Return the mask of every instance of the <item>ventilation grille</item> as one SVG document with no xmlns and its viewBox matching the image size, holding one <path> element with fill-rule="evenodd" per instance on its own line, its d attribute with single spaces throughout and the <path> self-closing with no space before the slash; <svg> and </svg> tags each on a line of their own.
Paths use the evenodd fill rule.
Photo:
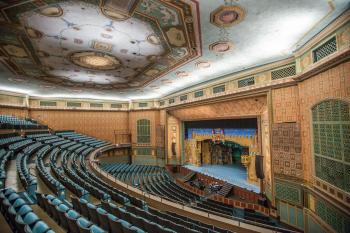
<svg viewBox="0 0 350 233">
<path fill-rule="evenodd" d="M 148 103 L 142 102 L 144 103 L 139 103 L 139 107 L 147 107 L 148 105 Z"/>
<path fill-rule="evenodd" d="M 271 72 L 271 79 L 274 80 L 280 79 L 296 75 L 296 68 L 294 64 L 293 66 L 291 66 L 276 70 Z"/>
<path fill-rule="evenodd" d="M 314 62 L 316 62 L 337 51 L 337 48 L 336 37 L 332 37 L 332 38 L 317 48 L 313 51 L 313 56 Z"/>
<path fill-rule="evenodd" d="M 180 96 L 180 101 L 186 101 L 188 99 L 187 95 L 182 95 L 184 96 Z"/>
<path fill-rule="evenodd" d="M 255 80 L 254 77 L 250 77 L 248 78 L 242 79 L 238 81 L 238 88 L 244 87 L 248 86 L 253 85 L 255 84 Z"/>
<path fill-rule="evenodd" d="M 175 102 L 175 99 L 169 99 L 168 103 L 169 101 L 169 104 L 171 104 Z"/>
<path fill-rule="evenodd" d="M 213 90 L 213 94 L 217 94 L 218 93 L 226 91 L 225 90 L 225 85 L 219 85 L 221 86 L 214 87 Z"/>
<path fill-rule="evenodd" d="M 122 108 L 122 104 L 118 104 L 114 103 L 116 104 L 111 104 L 111 108 Z"/>
<path fill-rule="evenodd" d="M 67 107 L 81 107 L 81 103 L 77 102 L 67 102 Z"/>
<path fill-rule="evenodd" d="M 194 97 L 197 98 L 202 97 L 204 94 L 203 90 L 199 90 L 201 91 L 198 91 L 194 93 Z"/>
<path fill-rule="evenodd" d="M 103 108 L 103 104 L 101 103 L 90 103 L 90 107 L 93 108 Z"/>
<path fill-rule="evenodd" d="M 49 107 L 53 107 L 57 106 L 57 102 L 51 101 L 40 101 L 40 106 Z"/>
</svg>

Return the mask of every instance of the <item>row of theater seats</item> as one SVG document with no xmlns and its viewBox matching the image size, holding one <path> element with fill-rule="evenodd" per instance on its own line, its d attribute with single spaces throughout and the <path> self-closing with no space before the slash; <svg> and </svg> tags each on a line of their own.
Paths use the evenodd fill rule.
<svg viewBox="0 0 350 233">
<path fill-rule="evenodd" d="M 31 207 L 27 204 L 25 200 L 20 197 L 12 188 L 7 188 L 9 189 L 4 189 L 0 191 L 0 209 L 2 214 L 8 223 L 11 228 L 13 232 L 22 233 L 54 233 L 47 224 L 38 217 L 33 211 Z"/>
<path fill-rule="evenodd" d="M 109 173 L 118 179 L 125 183 L 131 184 L 133 186 L 142 188 L 145 184 L 152 180 L 152 177 L 157 177 L 157 181 L 162 181 L 169 180 L 170 178 L 165 169 L 158 166 L 145 165 L 141 165 L 122 163 L 104 163 L 100 165 L 102 169 Z"/>
<path fill-rule="evenodd" d="M 21 119 L 15 116 L 7 115 L 0 115 L 0 129 L 47 129 L 48 127 L 44 125 L 41 125 L 34 121 L 30 119 Z"/>
</svg>

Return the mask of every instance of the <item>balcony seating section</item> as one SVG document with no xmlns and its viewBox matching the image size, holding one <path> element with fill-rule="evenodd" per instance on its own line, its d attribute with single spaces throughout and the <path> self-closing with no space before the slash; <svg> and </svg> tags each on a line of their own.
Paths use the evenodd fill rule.
<svg viewBox="0 0 350 233">
<path fill-rule="evenodd" d="M 38 217 L 33 211 L 31 207 L 27 204 L 25 200 L 20 197 L 12 188 L 9 188 L 0 190 L 0 208 L 1 212 L 11 228 L 13 232 L 24 233 L 31 233 L 29 232 L 38 233 L 54 233 L 47 224 Z"/>
<path fill-rule="evenodd" d="M 15 116 L 7 115 L 0 115 L 0 129 L 47 129 L 48 127 L 44 125 L 41 125 L 36 122 L 31 121 L 33 120 L 27 119 L 21 119 Z"/>
</svg>

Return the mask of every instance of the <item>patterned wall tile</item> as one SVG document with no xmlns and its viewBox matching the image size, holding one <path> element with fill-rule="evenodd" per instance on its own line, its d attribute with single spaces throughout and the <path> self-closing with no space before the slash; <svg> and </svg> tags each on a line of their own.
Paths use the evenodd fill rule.
<svg viewBox="0 0 350 233">
<path fill-rule="evenodd" d="M 345 101 L 330 99 L 321 102 L 312 108 L 313 134 L 315 165 L 315 176 L 347 192 L 350 191 L 350 172 L 349 154 L 350 122 L 349 105 Z"/>
<path fill-rule="evenodd" d="M 297 86 L 293 86 L 291 87 L 276 89 L 272 91 L 273 113 L 273 117 L 274 123 L 291 122 L 297 122 L 298 120 L 299 113 L 298 102 L 298 90 Z"/>
<path fill-rule="evenodd" d="M 295 186 L 285 182 L 275 180 L 275 190 L 276 198 L 282 200 L 286 201 L 290 203 L 302 205 L 302 193 L 300 187 Z"/>
<path fill-rule="evenodd" d="M 286 175 L 296 177 L 302 179 L 303 177 L 303 171 L 301 149 L 301 144 L 300 125 L 296 123 L 278 123 L 272 125 L 272 149 L 273 153 L 274 173 L 277 174 Z"/>
</svg>

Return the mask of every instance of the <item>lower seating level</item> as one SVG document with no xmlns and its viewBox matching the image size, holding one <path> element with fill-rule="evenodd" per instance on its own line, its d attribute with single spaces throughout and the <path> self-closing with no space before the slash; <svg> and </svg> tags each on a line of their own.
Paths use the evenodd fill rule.
<svg viewBox="0 0 350 233">
<path fill-rule="evenodd" d="M 174 222 L 164 215 L 165 213 L 151 208 L 143 201 L 114 187 L 97 176 L 86 163 L 86 159 L 92 152 L 109 143 L 71 132 L 59 133 L 51 132 L 35 136 L 31 135 L 8 135 L 8 137 L 2 137 L 4 143 L 0 145 L 1 173 L 3 178 L 2 182 L 3 186 L 0 193 L 1 201 L 1 212 L 13 232 L 21 232 L 50 233 L 55 232 L 45 218 L 43 219 L 32 211 L 34 205 L 38 205 L 41 212 L 50 217 L 50 221 L 61 227 L 62 231 L 83 233 L 90 232 L 100 233 L 105 232 L 186 232 L 190 233 L 201 232 L 228 232 L 230 231 L 190 220 L 181 220 Z M 168 173 L 163 168 L 152 166 L 124 165 L 123 176 L 124 181 L 133 184 L 140 184 L 140 189 L 146 189 L 147 184 L 157 177 L 165 182 L 172 182 Z M 6 184 L 10 183 L 7 178 L 9 171 L 9 164 L 12 160 L 16 161 L 17 166 L 13 167 L 20 179 L 20 185 L 24 190 L 17 192 Z M 45 186 L 45 193 L 39 190 L 39 186 Z M 148 178 L 146 180 L 143 174 L 147 174 Z"/>
</svg>

